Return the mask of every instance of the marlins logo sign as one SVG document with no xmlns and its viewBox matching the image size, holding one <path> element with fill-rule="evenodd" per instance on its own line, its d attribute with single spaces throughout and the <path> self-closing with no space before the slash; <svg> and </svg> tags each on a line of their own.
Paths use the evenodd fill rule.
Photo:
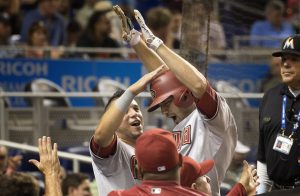
<svg viewBox="0 0 300 196">
<path fill-rule="evenodd" d="M 283 48 L 284 49 L 294 49 L 294 42 L 293 38 L 288 38 L 285 42 Z"/>
</svg>

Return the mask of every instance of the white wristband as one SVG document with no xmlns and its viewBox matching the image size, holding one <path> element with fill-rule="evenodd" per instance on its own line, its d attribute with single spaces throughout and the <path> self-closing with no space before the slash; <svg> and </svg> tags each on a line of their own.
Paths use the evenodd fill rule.
<svg viewBox="0 0 300 196">
<path fill-rule="evenodd" d="M 131 103 L 135 96 L 132 92 L 127 89 L 115 102 L 116 107 L 122 111 L 124 112 L 128 112 L 127 111 Z"/>
<path fill-rule="evenodd" d="M 159 48 L 159 46 L 163 44 L 163 42 L 160 38 L 156 37 L 149 43 L 148 42 L 149 47 L 155 51 Z"/>
</svg>

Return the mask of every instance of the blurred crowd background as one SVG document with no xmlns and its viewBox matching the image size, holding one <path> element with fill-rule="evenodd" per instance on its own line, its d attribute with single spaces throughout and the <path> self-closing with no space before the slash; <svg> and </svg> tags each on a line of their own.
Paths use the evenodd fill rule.
<svg viewBox="0 0 300 196">
<path fill-rule="evenodd" d="M 0 0 L 0 45 L 5 46 L 60 47 L 46 52 L 39 50 L 28 50 L 24 52 L 10 51 L 1 51 L 1 57 L 20 57 L 41 58 L 45 57 L 58 58 L 67 57 L 114 58 L 129 58 L 120 52 L 93 52 L 93 54 L 85 53 L 72 53 L 64 51 L 62 47 L 109 48 L 121 48 L 126 47 L 120 36 L 121 31 L 119 23 L 114 12 L 111 11 L 112 5 L 116 4 L 120 5 L 126 14 L 132 18 L 133 9 L 138 9 L 146 19 L 147 23 L 153 32 L 164 40 L 167 45 L 175 49 L 180 49 L 182 10 L 183 0 L 114 0 L 110 1 L 98 0 L 4 0 Z M 210 2 L 210 10 L 208 14 L 204 2 L 204 9 L 199 9 L 192 22 L 200 20 L 198 16 L 210 14 L 210 34 L 209 38 L 212 51 L 229 49 L 250 48 L 278 48 L 282 39 L 288 35 L 299 32 L 299 2 L 295 0 L 277 0 L 273 1 L 255 0 L 247 2 L 240 0 L 219 0 Z M 196 38 L 202 41 L 207 39 L 205 31 L 202 37 Z M 227 58 L 223 55 L 221 59 Z"/>
</svg>

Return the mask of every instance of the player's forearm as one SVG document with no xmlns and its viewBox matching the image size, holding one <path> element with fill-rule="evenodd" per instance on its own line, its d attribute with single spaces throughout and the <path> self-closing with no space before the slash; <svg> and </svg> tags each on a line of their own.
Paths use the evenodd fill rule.
<svg viewBox="0 0 300 196">
<path fill-rule="evenodd" d="M 160 66 L 164 64 L 165 64 L 161 58 L 151 49 L 147 46 L 145 42 L 141 40 L 139 43 L 133 46 L 132 46 L 136 52 L 139 58 L 148 71 L 150 72 L 154 70 Z"/>
<path fill-rule="evenodd" d="M 112 103 L 112 104 L 109 108 L 103 115 L 96 129 L 94 136 L 95 142 L 101 147 L 105 147 L 109 145 L 112 141 L 113 140 L 113 136 L 118 129 L 120 125 L 125 113 L 121 111 L 116 108 L 114 103 Z"/>
<path fill-rule="evenodd" d="M 156 51 L 166 64 L 172 71 L 181 82 L 192 91 L 193 95 L 197 98 L 200 98 L 204 93 L 206 89 L 207 85 L 207 81 L 205 77 L 192 65 L 187 61 L 174 52 L 163 44 Z"/>
<path fill-rule="evenodd" d="M 45 175 L 45 196 L 62 196 L 61 187 L 59 179 L 58 174 L 54 174 L 52 175 Z"/>
<path fill-rule="evenodd" d="M 118 130 L 124 116 L 129 107 L 129 106 L 132 101 L 134 97 L 134 95 L 128 90 L 126 90 L 121 97 L 111 103 L 111 104 L 107 109 L 107 110 L 103 115 L 98 126 L 95 131 L 94 138 L 97 144 L 101 147 L 105 147 L 109 145 L 112 141 L 113 140 L 113 136 L 117 130 Z"/>
</svg>

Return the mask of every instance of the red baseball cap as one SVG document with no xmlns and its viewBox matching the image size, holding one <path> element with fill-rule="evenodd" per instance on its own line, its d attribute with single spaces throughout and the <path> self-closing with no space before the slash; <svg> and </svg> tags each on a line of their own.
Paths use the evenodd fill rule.
<svg viewBox="0 0 300 196">
<path fill-rule="evenodd" d="M 202 176 L 206 174 L 212 169 L 214 165 L 214 161 L 212 160 L 206 160 L 200 163 L 198 163 L 190 157 L 184 156 L 183 159 L 183 163 L 180 173 L 181 171 L 180 176 L 181 185 L 187 187 L 191 187 L 192 183 L 196 182 L 197 179 Z"/>
<path fill-rule="evenodd" d="M 155 129 L 150 129 L 144 132 L 136 141 L 135 152 L 136 158 L 138 162 L 139 167 L 143 169 L 144 172 L 155 173 L 163 173 L 171 170 L 177 166 L 181 166 L 182 162 L 181 155 L 178 153 L 176 143 L 172 133 L 168 131 L 157 128 L 153 128 Z"/>
</svg>

